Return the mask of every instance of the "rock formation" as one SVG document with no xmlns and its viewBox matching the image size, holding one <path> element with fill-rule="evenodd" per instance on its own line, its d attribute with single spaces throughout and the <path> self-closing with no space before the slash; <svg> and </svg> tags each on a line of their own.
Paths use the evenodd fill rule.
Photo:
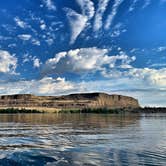
<svg viewBox="0 0 166 166">
<path fill-rule="evenodd" d="M 64 96 L 36 96 L 29 94 L 24 94 L 10 95 L 0 96 L 0 107 L 3 108 L 35 108 L 50 109 L 58 110 L 67 109 L 79 109 L 90 108 L 94 109 L 99 108 L 106 108 L 110 109 L 123 108 L 138 108 L 140 107 L 138 102 L 139 101 L 131 97 L 119 95 L 110 95 L 103 93 L 83 93 L 81 94 L 72 94 Z"/>
</svg>

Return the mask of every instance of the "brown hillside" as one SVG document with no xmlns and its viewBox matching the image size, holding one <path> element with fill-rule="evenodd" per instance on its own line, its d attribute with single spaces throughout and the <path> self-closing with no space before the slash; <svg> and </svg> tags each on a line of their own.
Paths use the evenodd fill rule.
<svg viewBox="0 0 166 166">
<path fill-rule="evenodd" d="M 64 109 L 73 109 L 94 108 L 106 108 L 110 109 L 117 108 L 136 108 L 140 107 L 138 102 L 139 101 L 131 97 L 119 95 L 111 95 L 104 93 L 82 93 L 80 94 L 73 94 L 62 96 L 36 96 L 29 94 L 22 94 L 10 95 L 0 96 L 0 107 L 9 108 L 13 107 L 24 108 L 54 108 L 59 110 Z"/>
</svg>

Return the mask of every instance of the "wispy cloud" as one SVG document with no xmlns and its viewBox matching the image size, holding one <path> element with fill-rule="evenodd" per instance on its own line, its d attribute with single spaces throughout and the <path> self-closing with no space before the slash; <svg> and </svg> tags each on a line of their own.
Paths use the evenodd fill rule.
<svg viewBox="0 0 166 166">
<path fill-rule="evenodd" d="M 155 64 L 151 64 L 150 67 L 158 67 L 160 68 L 163 67 L 161 68 L 165 67 L 166 69 L 166 63 L 153 63 Z"/>
<path fill-rule="evenodd" d="M 135 9 L 136 5 L 139 0 L 134 0 L 130 6 L 129 8 L 129 12 L 131 12 Z"/>
<path fill-rule="evenodd" d="M 143 9 L 147 7 L 151 4 L 151 0 L 145 0 L 144 5 L 142 7 Z"/>
<path fill-rule="evenodd" d="M 39 40 L 34 38 L 31 40 L 31 41 L 33 45 L 40 46 L 41 44 Z"/>
<path fill-rule="evenodd" d="M 24 29 L 25 28 L 27 27 L 27 24 L 18 17 L 15 17 L 14 20 L 16 23 L 18 27 L 19 25 L 19 27 Z"/>
<path fill-rule="evenodd" d="M 19 37 L 17 38 L 21 38 L 20 39 L 25 41 L 30 40 L 32 36 L 29 34 L 22 34 L 17 36 Z"/>
<path fill-rule="evenodd" d="M 67 8 L 65 8 L 65 10 L 67 14 L 67 16 L 71 30 L 71 35 L 70 44 L 73 44 L 79 35 L 83 30 L 86 26 L 87 20 L 88 20 L 87 16 L 83 15 L 82 15 L 71 9 Z"/>
<path fill-rule="evenodd" d="M 76 2 L 80 5 L 82 12 L 83 15 L 88 17 L 88 19 L 91 19 L 94 15 L 95 11 L 94 4 L 91 0 L 76 0 Z"/>
<path fill-rule="evenodd" d="M 94 3 L 90 0 L 76 0 L 76 1 L 81 8 L 81 13 L 79 13 L 73 10 L 74 9 L 67 8 L 63 9 L 67 12 L 66 13 L 69 23 L 71 30 L 71 35 L 70 44 L 73 44 L 77 38 L 87 25 L 88 20 L 89 20 L 93 17 L 95 12 Z"/>
<path fill-rule="evenodd" d="M 166 46 L 161 46 L 159 47 L 152 50 L 154 50 L 158 52 L 161 52 L 166 50 Z"/>
<path fill-rule="evenodd" d="M 116 16 L 117 12 L 118 9 L 121 4 L 124 0 L 115 0 L 115 3 L 113 4 L 111 13 L 109 14 L 106 20 L 105 27 L 106 30 L 108 30 L 112 24 L 115 16 Z"/>
<path fill-rule="evenodd" d="M 56 10 L 56 6 L 55 6 L 53 1 L 51 0 L 43 0 L 43 2 L 49 10 Z"/>
<path fill-rule="evenodd" d="M 116 24 L 113 28 L 111 35 L 111 37 L 118 37 L 123 33 L 127 31 L 127 29 L 125 29 L 125 25 L 124 24 L 119 22 L 119 23 Z"/>
<path fill-rule="evenodd" d="M 38 58 L 35 56 L 30 55 L 29 53 L 25 53 L 22 58 L 24 58 L 22 60 L 23 64 L 26 63 L 32 63 L 33 67 L 35 68 L 39 68 L 40 67 L 42 63 L 39 58 Z"/>
<path fill-rule="evenodd" d="M 103 15 L 105 11 L 110 0 L 99 0 L 98 6 L 95 16 L 94 25 L 93 29 L 95 30 L 93 31 L 98 31 L 103 25 L 102 21 Z"/>
<path fill-rule="evenodd" d="M 40 46 L 41 43 L 40 42 L 38 39 L 32 37 L 32 35 L 28 34 L 21 34 L 17 36 L 19 37 L 18 38 L 24 41 L 30 41 L 33 45 Z"/>
</svg>

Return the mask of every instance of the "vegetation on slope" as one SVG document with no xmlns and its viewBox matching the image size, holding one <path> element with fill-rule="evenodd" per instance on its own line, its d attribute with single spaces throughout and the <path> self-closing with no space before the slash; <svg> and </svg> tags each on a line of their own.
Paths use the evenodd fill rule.
<svg viewBox="0 0 166 166">
<path fill-rule="evenodd" d="M 20 109 L 12 108 L 8 108 L 6 109 L 0 109 L 0 114 L 5 114 L 3 113 L 7 114 L 6 113 L 12 114 L 21 113 L 44 113 L 41 111 L 36 110 L 32 109 L 34 110 L 28 109 Z"/>
<path fill-rule="evenodd" d="M 105 114 L 117 114 L 134 113 L 166 113 L 166 108 L 164 107 L 143 107 L 145 108 L 132 109 L 122 108 L 116 109 L 100 108 L 92 108 L 76 109 L 67 109 L 61 110 L 57 112 L 58 111 L 52 111 L 52 113 L 88 113 Z M 48 111 L 40 111 L 36 109 L 29 109 L 21 108 L 23 109 L 17 108 L 7 108 L 5 109 L 0 109 L 0 114 L 9 114 L 26 113 L 45 113 Z"/>
</svg>

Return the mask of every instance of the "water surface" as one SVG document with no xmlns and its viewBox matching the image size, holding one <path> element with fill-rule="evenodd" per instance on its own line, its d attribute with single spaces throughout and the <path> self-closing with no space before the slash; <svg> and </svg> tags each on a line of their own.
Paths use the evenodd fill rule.
<svg viewBox="0 0 166 166">
<path fill-rule="evenodd" d="M 75 166 L 94 166 L 98 165 L 102 166 L 139 165 L 159 165 L 166 166 L 166 114 L 130 115 L 123 116 L 117 115 L 82 114 L 23 114 L 11 115 L 0 115 L 0 165 L 16 165 L 20 166 L 24 165 L 33 165 L 44 166 L 42 165 Z"/>
</svg>

